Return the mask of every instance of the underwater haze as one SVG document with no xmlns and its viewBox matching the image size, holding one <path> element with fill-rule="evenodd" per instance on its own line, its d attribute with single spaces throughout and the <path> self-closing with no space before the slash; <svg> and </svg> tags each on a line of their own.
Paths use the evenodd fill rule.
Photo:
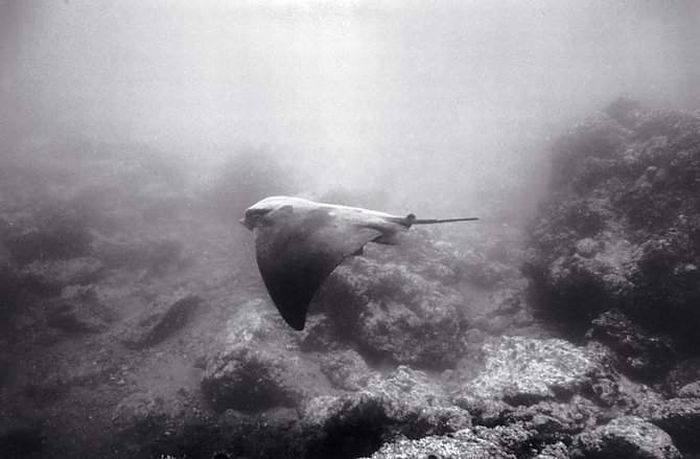
<svg viewBox="0 0 700 459">
<path fill-rule="evenodd" d="M 302 177 L 311 194 L 330 187 L 377 188 L 408 197 L 399 204 L 419 203 L 421 212 L 431 211 L 431 201 L 443 201 L 457 194 L 468 201 L 457 210 L 470 211 L 502 181 L 504 175 L 515 182 L 542 169 L 541 146 L 547 137 L 625 94 L 648 103 L 692 107 L 698 103 L 698 8 L 692 1 L 664 2 L 545 1 L 541 2 L 358 2 L 272 1 L 259 6 L 255 2 L 119 1 L 3 2 L 2 115 L 16 136 L 72 136 L 91 140 L 144 143 L 150 147 L 202 161 L 226 159 L 242 148 L 263 149 Z M 452 203 L 440 211 L 455 209 Z"/>
<path fill-rule="evenodd" d="M 700 338 L 700 118 L 700 4 L 692 0 L 658 1 L 372 1 L 0 0 L 0 457 L 229 458 L 484 458 L 693 457 L 700 452 Z M 280 316 L 257 268 L 255 235 L 237 222 L 252 204 L 269 195 L 286 195 L 421 218 L 480 217 L 475 221 L 409 229 L 398 245 L 369 244 L 342 262 L 314 294 L 304 330 L 294 331 Z"/>
</svg>

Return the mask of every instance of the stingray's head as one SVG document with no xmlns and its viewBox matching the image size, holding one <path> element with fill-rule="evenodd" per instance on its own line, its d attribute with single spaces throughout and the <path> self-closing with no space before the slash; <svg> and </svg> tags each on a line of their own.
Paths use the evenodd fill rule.
<svg viewBox="0 0 700 459">
<path fill-rule="evenodd" d="M 285 196 L 272 196 L 264 199 L 254 204 L 245 211 L 244 218 L 238 221 L 243 225 L 250 230 L 264 226 L 270 225 L 275 218 L 270 214 L 279 215 L 280 213 L 275 211 L 294 208 L 301 209 L 308 207 L 311 203 L 304 199 Z"/>
<path fill-rule="evenodd" d="M 273 209 L 256 209 L 250 208 L 245 211 L 244 217 L 238 221 L 249 230 L 251 231 L 257 227 L 263 226 L 264 222 L 264 217 Z"/>
</svg>

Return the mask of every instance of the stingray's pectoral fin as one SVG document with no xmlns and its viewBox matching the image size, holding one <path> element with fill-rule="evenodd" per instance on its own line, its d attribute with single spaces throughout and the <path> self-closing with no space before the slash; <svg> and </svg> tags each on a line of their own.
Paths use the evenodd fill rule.
<svg viewBox="0 0 700 459">
<path fill-rule="evenodd" d="M 285 321 L 296 330 L 302 330 L 305 324 L 307 311 L 314 296 L 325 279 L 346 258 L 361 251 L 364 245 L 382 234 L 374 229 L 358 227 L 344 220 L 335 218 L 324 211 L 315 211 L 304 215 L 290 214 L 287 219 L 280 219 L 273 225 L 256 230 L 256 252 L 259 269 L 271 298 Z"/>
<path fill-rule="evenodd" d="M 372 240 L 372 242 L 384 245 L 399 245 L 400 241 L 397 232 L 387 232 L 376 238 Z"/>
<path fill-rule="evenodd" d="M 283 301 L 276 301 L 275 304 L 280 314 L 287 324 L 297 331 L 303 330 L 305 326 L 306 316 L 309 304 L 310 303 L 286 303 Z"/>
<path fill-rule="evenodd" d="M 364 254 L 364 247 L 360 247 L 360 248 L 351 254 L 351 255 L 356 256 L 360 256 Z"/>
</svg>

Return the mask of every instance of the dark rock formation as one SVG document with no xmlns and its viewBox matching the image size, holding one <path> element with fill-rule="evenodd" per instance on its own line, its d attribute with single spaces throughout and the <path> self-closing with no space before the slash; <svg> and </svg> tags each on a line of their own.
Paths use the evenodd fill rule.
<svg viewBox="0 0 700 459">
<path fill-rule="evenodd" d="M 503 459 L 516 459 L 515 455 L 510 454 L 497 444 L 479 437 L 469 430 L 456 432 L 453 436 L 429 436 L 414 440 L 406 439 L 401 439 L 392 443 L 385 444 L 381 449 L 371 456 L 372 459 L 413 459 L 464 458 Z"/>
<path fill-rule="evenodd" d="M 595 373 L 601 373 L 601 363 L 602 357 L 587 349 L 575 346 L 565 341 L 556 339 L 542 340 L 517 337 L 500 338 L 485 342 L 482 351 L 485 359 L 483 371 L 470 381 L 462 383 L 454 394 L 456 400 L 467 400 L 475 398 L 486 400 L 502 400 L 514 405 L 530 405 L 543 400 L 565 399 L 593 385 Z"/>
<path fill-rule="evenodd" d="M 370 369 L 366 362 L 359 353 L 351 349 L 339 351 L 331 351 L 320 355 L 319 358 L 321 370 L 335 388 L 352 391 L 357 391 L 366 387 L 374 371 Z"/>
<path fill-rule="evenodd" d="M 242 411 L 255 412 L 281 406 L 297 406 L 330 385 L 318 365 L 302 355 L 291 333 L 271 305 L 259 300 L 252 300 L 240 306 L 236 315 L 229 321 L 228 332 L 219 351 L 210 358 L 200 386 L 216 411 L 223 411 L 230 408 Z"/>
<path fill-rule="evenodd" d="M 91 243 L 93 238 L 86 223 L 80 218 L 75 209 L 60 205 L 34 206 L 29 213 L 15 214 L 17 219 L 5 224 L 0 236 L 10 254 L 18 263 L 23 264 L 40 259 L 65 259 L 89 255 L 91 248 Z"/>
<path fill-rule="evenodd" d="M 620 103 L 607 110 L 612 116 L 600 116 L 581 125 L 555 144 L 549 197 L 540 209 L 531 233 L 531 248 L 525 271 L 532 278 L 535 301 L 548 316 L 564 319 L 576 330 L 585 331 L 588 322 L 602 312 L 617 308 L 631 320 L 644 324 L 653 332 L 664 331 L 687 343 L 697 343 L 700 323 L 700 207 L 700 116 L 695 113 L 663 111 L 642 111 L 633 104 Z"/>
<path fill-rule="evenodd" d="M 696 398 L 675 398 L 646 406 L 639 414 L 665 431 L 672 437 L 677 446 L 687 451 L 700 452 L 700 439 L 697 434 L 700 428 L 700 399 Z"/>
<path fill-rule="evenodd" d="M 579 435 L 574 441 L 571 454 L 571 458 L 612 459 L 619 458 L 642 459 L 680 459 L 681 455 L 668 434 L 654 425 L 638 417 L 630 416 L 624 416 L 613 420 L 605 425 Z"/>
<path fill-rule="evenodd" d="M 455 362 L 462 351 L 461 337 L 465 322 L 461 314 L 461 294 L 438 281 L 432 280 L 418 273 L 407 264 L 361 257 L 354 259 L 338 268 L 328 280 L 320 295 L 328 316 L 337 324 L 337 328 L 365 354 L 372 358 L 384 358 L 399 363 L 408 363 L 422 366 L 443 367 Z"/>
<path fill-rule="evenodd" d="M 592 321 L 592 326 L 585 336 L 590 340 L 596 340 L 609 347 L 614 351 L 618 358 L 618 366 L 624 371 L 633 375 L 649 379 L 661 377 L 674 364 L 675 354 L 672 342 L 665 337 L 649 333 L 641 326 L 631 321 L 619 310 L 613 309 L 602 314 Z"/>
<path fill-rule="evenodd" d="M 400 366 L 396 371 L 385 377 L 375 376 L 371 378 L 365 390 L 356 394 L 337 397 L 323 396 L 312 399 L 304 407 L 302 418 L 305 430 L 310 432 L 310 457 L 354 457 L 370 454 L 378 448 L 384 440 L 398 435 L 414 438 L 451 433 L 471 426 L 471 417 L 468 412 L 451 404 L 442 390 L 424 373 Z"/>
<path fill-rule="evenodd" d="M 0 451 L 5 458 L 12 459 L 18 459 L 41 454 L 43 447 L 43 443 L 44 433 L 39 422 L 35 420 L 31 421 L 8 416 L 3 418 L 0 422 Z"/>
</svg>

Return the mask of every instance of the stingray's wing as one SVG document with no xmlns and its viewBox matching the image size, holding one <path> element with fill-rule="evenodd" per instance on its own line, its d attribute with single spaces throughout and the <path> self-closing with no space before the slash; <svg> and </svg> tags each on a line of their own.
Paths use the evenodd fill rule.
<svg viewBox="0 0 700 459">
<path fill-rule="evenodd" d="M 275 211 L 268 218 L 270 224 L 255 229 L 257 262 L 264 282 L 272 299 L 285 321 L 296 330 L 303 330 L 305 323 L 307 310 L 314 295 L 322 283 L 345 258 L 361 250 L 363 246 L 383 233 L 377 229 L 370 228 L 334 215 L 327 209 L 321 208 L 301 213 L 289 208 Z"/>
</svg>

